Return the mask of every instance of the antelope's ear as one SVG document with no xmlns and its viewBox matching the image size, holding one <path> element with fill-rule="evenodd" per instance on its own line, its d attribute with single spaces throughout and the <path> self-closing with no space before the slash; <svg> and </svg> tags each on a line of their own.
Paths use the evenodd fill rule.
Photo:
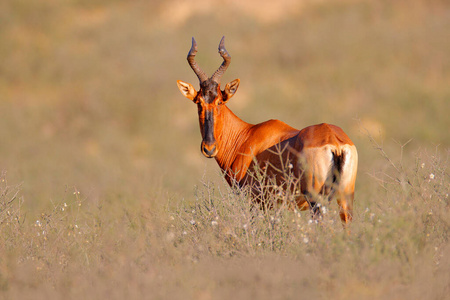
<svg viewBox="0 0 450 300">
<path fill-rule="evenodd" d="M 182 94 L 187 98 L 193 101 L 195 98 L 197 94 L 197 92 L 191 84 L 178 80 L 177 83 L 177 85 Z"/>
<path fill-rule="evenodd" d="M 240 79 L 236 79 L 226 84 L 225 88 L 223 92 L 224 101 L 227 101 L 234 95 L 238 88 L 239 87 Z"/>
</svg>

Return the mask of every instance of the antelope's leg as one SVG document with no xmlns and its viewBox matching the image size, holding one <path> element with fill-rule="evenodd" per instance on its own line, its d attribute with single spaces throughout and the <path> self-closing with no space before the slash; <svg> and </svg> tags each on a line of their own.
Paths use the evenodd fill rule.
<svg viewBox="0 0 450 300">
<path fill-rule="evenodd" d="M 338 204 L 340 208 L 340 212 L 339 212 L 342 223 L 343 222 L 344 226 L 349 224 L 352 220 L 353 212 L 353 207 L 354 193 L 346 194 L 337 192 L 336 195 L 336 199 Z"/>
<path fill-rule="evenodd" d="M 305 194 L 303 194 L 299 196 L 296 200 L 298 209 L 301 211 L 310 210 L 312 218 L 316 219 L 321 217 L 321 211 L 319 205 L 317 205 L 317 202 L 313 200 L 313 196 L 309 193 Z"/>
</svg>

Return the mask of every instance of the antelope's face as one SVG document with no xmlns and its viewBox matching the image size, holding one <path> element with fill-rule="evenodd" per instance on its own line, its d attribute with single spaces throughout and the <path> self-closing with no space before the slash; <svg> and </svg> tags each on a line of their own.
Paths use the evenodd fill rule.
<svg viewBox="0 0 450 300">
<path fill-rule="evenodd" d="M 239 85 L 240 80 L 238 79 L 228 83 L 223 91 L 220 90 L 220 85 L 216 82 L 209 80 L 202 83 L 199 92 L 196 91 L 191 84 L 181 81 L 177 81 L 178 87 L 183 95 L 197 104 L 200 127 L 202 136 L 201 151 L 206 157 L 211 158 L 216 156 L 219 150 L 217 141 L 220 139 L 220 133 L 224 125 L 224 121 L 222 117 L 222 108 L 227 101 L 234 95 Z"/>
<path fill-rule="evenodd" d="M 219 151 L 217 142 L 220 138 L 220 133 L 224 125 L 221 110 L 222 106 L 234 95 L 239 85 L 239 78 L 227 84 L 223 91 L 220 90 L 220 79 L 228 67 L 231 61 L 231 57 L 225 48 L 224 43 L 224 36 L 219 43 L 219 52 L 224 61 L 221 65 L 210 78 L 205 74 L 197 64 L 194 59 L 197 52 L 197 45 L 195 39 L 192 37 L 192 45 L 187 57 L 188 62 L 191 67 L 199 79 L 200 83 L 200 90 L 197 92 L 191 84 L 181 81 L 177 81 L 178 88 L 185 97 L 197 104 L 200 126 L 202 137 L 201 150 L 204 155 L 209 158 L 215 157 Z"/>
</svg>

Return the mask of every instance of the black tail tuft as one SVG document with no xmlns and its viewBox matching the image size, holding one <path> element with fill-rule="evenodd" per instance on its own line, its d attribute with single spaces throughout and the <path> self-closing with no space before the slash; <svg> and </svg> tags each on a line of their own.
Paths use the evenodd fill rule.
<svg viewBox="0 0 450 300">
<path fill-rule="evenodd" d="M 332 181 L 333 185 L 335 185 L 339 184 L 340 177 L 342 173 L 345 160 L 345 152 L 341 152 L 340 154 L 335 152 L 333 152 L 333 162 L 334 164 L 332 170 Z"/>
</svg>

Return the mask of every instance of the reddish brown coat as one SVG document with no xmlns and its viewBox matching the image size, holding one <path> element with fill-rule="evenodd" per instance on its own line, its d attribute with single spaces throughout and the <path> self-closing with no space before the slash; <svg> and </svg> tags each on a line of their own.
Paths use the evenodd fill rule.
<svg viewBox="0 0 450 300">
<path fill-rule="evenodd" d="M 315 202 L 321 198 L 336 199 L 340 207 L 340 217 L 344 223 L 350 222 L 352 217 L 354 192 L 357 170 L 358 157 L 355 145 L 342 129 L 334 125 L 324 123 L 307 127 L 301 130 L 296 129 L 278 120 L 271 120 L 254 125 L 244 122 L 233 113 L 225 104 L 235 94 L 240 82 L 238 78 L 226 85 L 224 91 L 220 90 L 220 78 L 230 63 L 231 58 L 224 46 L 223 37 L 219 46 L 219 52 L 225 61 L 210 79 L 195 62 L 194 57 L 197 51 L 195 39 L 188 55 L 188 61 L 192 68 L 199 78 L 201 89 L 197 92 L 191 84 L 181 81 L 176 82 L 183 95 L 198 105 L 200 128 L 202 136 L 201 152 L 207 157 L 214 157 L 225 174 L 227 181 L 231 184 L 237 183 L 241 186 L 249 185 L 253 186 L 251 173 L 255 167 L 254 162 L 258 163 L 258 169 L 266 171 L 268 177 L 274 179 L 278 186 L 299 191 L 295 202 L 300 209 L 314 208 Z M 296 187 L 286 187 L 284 169 L 289 165 L 290 172 L 298 181 Z"/>
</svg>

